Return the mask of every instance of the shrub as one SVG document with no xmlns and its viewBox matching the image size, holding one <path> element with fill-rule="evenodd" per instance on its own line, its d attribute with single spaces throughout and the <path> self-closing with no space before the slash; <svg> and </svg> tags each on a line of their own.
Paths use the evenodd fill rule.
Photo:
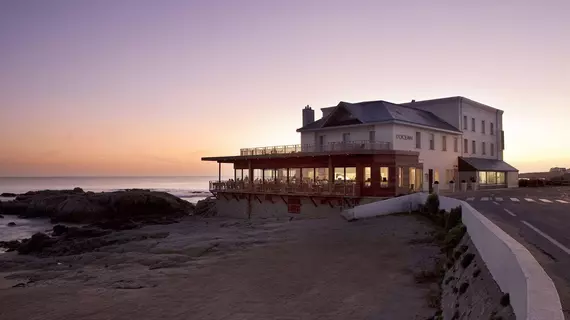
<svg viewBox="0 0 570 320">
<path fill-rule="evenodd" d="M 510 297 L 508 293 L 505 294 L 501 297 L 500 304 L 505 307 L 509 305 L 510 303 Z"/>
<path fill-rule="evenodd" d="M 528 180 L 526 179 L 519 179 L 518 182 L 519 187 L 528 187 Z"/>
<path fill-rule="evenodd" d="M 428 214 L 433 215 L 437 214 L 439 211 L 439 204 L 440 206 L 439 198 L 437 194 L 431 194 L 427 197 L 425 205 Z"/>
<path fill-rule="evenodd" d="M 451 252 L 459 243 L 466 232 L 466 227 L 462 224 L 461 223 L 450 229 L 448 233 L 446 235 L 444 241 L 444 248 L 446 252 Z"/>
<path fill-rule="evenodd" d="M 433 183 L 438 185 L 439 183 L 439 181 L 436 181 Z"/>
<path fill-rule="evenodd" d="M 461 205 L 457 207 L 452 209 L 451 210 L 446 216 L 445 226 L 445 230 L 449 231 L 451 229 L 461 223 L 462 216 L 462 212 Z"/>
<path fill-rule="evenodd" d="M 455 181 L 451 180 L 450 179 L 449 184 L 454 184 L 454 182 Z"/>
</svg>

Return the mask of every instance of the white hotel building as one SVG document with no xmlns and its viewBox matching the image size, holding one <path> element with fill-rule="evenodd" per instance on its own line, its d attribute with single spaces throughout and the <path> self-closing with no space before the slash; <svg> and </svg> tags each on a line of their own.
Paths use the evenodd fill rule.
<svg viewBox="0 0 570 320">
<path fill-rule="evenodd" d="M 297 130 L 301 135 L 301 145 L 311 145 L 323 147 L 333 144 L 385 142 L 391 150 L 419 152 L 418 160 L 423 169 L 423 182 L 416 189 L 428 190 L 430 183 L 438 181 L 440 190 L 449 189 L 451 180 L 455 182 L 457 189 L 462 180 L 468 181 L 475 179 L 480 188 L 518 187 L 518 170 L 503 161 L 504 140 L 503 121 L 503 111 L 463 97 L 445 98 L 397 104 L 384 101 L 371 101 L 355 103 L 341 102 L 335 107 L 322 108 L 322 118 L 315 121 L 313 108 L 307 107 L 303 110 L 303 127 Z"/>
</svg>

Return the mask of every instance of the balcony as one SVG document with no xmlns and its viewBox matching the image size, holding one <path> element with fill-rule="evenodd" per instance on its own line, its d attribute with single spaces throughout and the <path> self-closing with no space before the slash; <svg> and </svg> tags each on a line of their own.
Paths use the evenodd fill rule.
<svg viewBox="0 0 570 320">
<path fill-rule="evenodd" d="M 272 155 L 282 154 L 305 153 L 327 153 L 336 152 L 359 151 L 364 151 L 368 150 L 372 151 L 381 150 L 391 150 L 391 144 L 388 142 L 361 140 L 359 141 L 337 142 L 332 142 L 324 144 L 306 144 L 288 145 L 240 149 L 240 156 Z"/>
</svg>

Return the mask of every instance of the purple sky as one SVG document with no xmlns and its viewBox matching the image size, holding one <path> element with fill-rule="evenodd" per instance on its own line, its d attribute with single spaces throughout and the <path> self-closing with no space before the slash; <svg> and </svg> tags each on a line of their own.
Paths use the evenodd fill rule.
<svg viewBox="0 0 570 320">
<path fill-rule="evenodd" d="M 241 147 L 299 143 L 300 109 L 307 104 L 317 108 L 335 105 L 340 101 L 359 101 L 380 99 L 396 102 L 460 95 L 503 109 L 506 138 L 505 160 L 523 171 L 546 170 L 553 166 L 570 166 L 569 124 L 570 51 L 570 1 L 148 1 L 140 0 L 56 1 L 0 1 L 0 175 L 198 175 L 216 173 L 216 164 L 199 162 L 200 156 L 237 154 Z"/>
</svg>

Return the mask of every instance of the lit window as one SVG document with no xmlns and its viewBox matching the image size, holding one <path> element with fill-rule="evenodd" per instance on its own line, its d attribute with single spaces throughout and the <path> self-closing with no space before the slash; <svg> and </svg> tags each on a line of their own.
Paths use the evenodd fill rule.
<svg viewBox="0 0 570 320">
<path fill-rule="evenodd" d="M 398 187 L 403 187 L 403 169 L 402 167 L 398 167 Z"/>
<path fill-rule="evenodd" d="M 371 186 L 371 167 L 365 167 L 364 170 L 364 180 L 366 188 Z"/>
<path fill-rule="evenodd" d="M 387 187 L 388 187 L 389 177 L 389 168 L 387 167 L 380 167 L 380 180 L 381 182 L 380 186 L 384 188 Z"/>
</svg>

